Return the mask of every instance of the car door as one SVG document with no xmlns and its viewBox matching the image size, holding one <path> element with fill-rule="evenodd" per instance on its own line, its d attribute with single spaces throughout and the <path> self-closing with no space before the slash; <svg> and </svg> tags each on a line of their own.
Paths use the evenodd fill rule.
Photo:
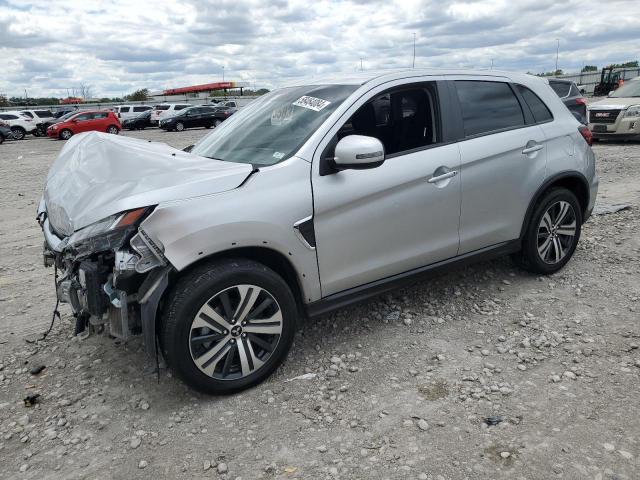
<svg viewBox="0 0 640 480">
<path fill-rule="evenodd" d="M 72 121 L 74 125 L 73 130 L 75 134 L 88 131 L 93 130 L 93 126 L 94 122 L 93 117 L 93 113 L 87 112 L 77 115 Z"/>
<path fill-rule="evenodd" d="M 374 89 L 355 103 L 332 128 L 315 153 L 313 173 L 314 223 L 318 263 L 323 297 L 456 256 L 459 242 L 460 180 L 457 174 L 460 164 L 459 150 L 455 143 L 443 141 L 443 125 L 439 113 L 443 111 L 442 93 L 437 82 L 406 82 L 398 81 Z M 323 171 L 339 139 L 351 134 L 373 136 L 381 140 L 385 148 L 386 160 L 379 167 L 366 170 L 346 170 L 329 173 Z"/>
<path fill-rule="evenodd" d="M 502 243 L 519 237 L 525 213 L 535 192 L 544 179 L 547 159 L 546 139 L 541 127 L 531 120 L 531 112 L 524 108 L 515 86 L 510 84 L 508 80 L 460 79 L 453 82 L 461 113 L 463 133 L 460 143 L 462 195 L 460 225 L 460 255 Z"/>
</svg>

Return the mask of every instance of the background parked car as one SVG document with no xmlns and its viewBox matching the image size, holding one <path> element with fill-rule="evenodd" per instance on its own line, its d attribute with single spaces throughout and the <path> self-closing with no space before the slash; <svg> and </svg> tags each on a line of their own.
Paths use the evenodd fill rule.
<svg viewBox="0 0 640 480">
<path fill-rule="evenodd" d="M 594 140 L 606 139 L 617 140 L 640 140 L 640 76 L 626 82 L 607 97 L 589 105 L 589 127 L 593 134 Z"/>
<path fill-rule="evenodd" d="M 155 126 L 151 123 L 150 118 L 153 111 L 149 109 L 131 118 L 126 119 L 121 122 L 123 129 L 134 130 L 142 130 L 148 127 Z"/>
<path fill-rule="evenodd" d="M 158 124 L 161 119 L 167 118 L 173 115 L 178 111 L 188 107 L 191 105 L 185 104 L 167 104 L 160 104 L 155 106 L 152 113 L 151 118 L 151 123 Z"/>
<path fill-rule="evenodd" d="M 222 105 L 214 108 L 214 117 L 215 115 L 214 126 L 217 127 L 221 123 L 229 117 L 238 111 L 238 109 L 235 102 L 226 102 Z"/>
<path fill-rule="evenodd" d="M 187 128 L 192 128 L 199 127 L 210 128 L 220 122 L 217 117 L 217 112 L 212 106 L 196 106 L 183 109 L 171 117 L 160 120 L 159 127 L 168 131 L 181 131 Z"/>
<path fill-rule="evenodd" d="M 6 122 L 0 121 L 0 144 L 2 144 L 3 143 L 5 139 L 11 139 L 13 138 L 13 134 L 10 127 Z"/>
<path fill-rule="evenodd" d="M 587 125 L 587 109 L 586 100 L 580 91 L 578 87 L 573 81 L 557 79 L 549 80 L 549 84 L 567 107 L 581 123 Z"/>
<path fill-rule="evenodd" d="M 121 105 L 115 106 L 112 110 L 116 115 L 116 117 L 122 122 L 127 119 L 133 118 L 139 115 L 140 113 L 152 110 L 154 108 L 149 105 Z"/>
<path fill-rule="evenodd" d="M 33 133 L 36 129 L 36 123 L 30 118 L 17 111 L 7 111 L 3 112 L 0 112 L 0 120 L 4 120 L 10 127 L 14 138 L 17 140 L 23 140 L 26 134 Z"/>
<path fill-rule="evenodd" d="M 50 120 L 54 118 L 53 114 L 50 110 L 46 109 L 41 109 L 39 110 L 22 110 L 19 112 L 28 117 L 33 119 L 36 123 L 36 130 L 32 131 L 35 136 L 46 136 L 46 123 Z"/>
<path fill-rule="evenodd" d="M 114 134 L 118 134 L 122 127 L 118 119 L 112 111 L 84 111 L 77 113 L 64 121 L 53 124 L 47 130 L 47 135 L 52 138 L 57 138 L 66 140 L 75 134 L 88 131 L 100 131 Z"/>
</svg>

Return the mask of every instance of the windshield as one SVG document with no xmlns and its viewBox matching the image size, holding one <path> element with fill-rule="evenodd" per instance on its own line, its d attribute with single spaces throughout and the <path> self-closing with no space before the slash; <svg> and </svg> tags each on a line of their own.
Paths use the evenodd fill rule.
<svg viewBox="0 0 640 480">
<path fill-rule="evenodd" d="M 357 85 L 318 85 L 283 88 L 273 91 L 257 99 L 224 122 L 210 134 L 196 144 L 191 153 L 215 159 L 262 166 L 275 164 L 292 156 L 337 107 L 352 93 L 357 89 Z"/>
<path fill-rule="evenodd" d="M 72 111 L 60 117 L 56 120 L 56 123 L 65 121 L 66 120 L 67 120 L 78 113 L 77 111 Z"/>
<path fill-rule="evenodd" d="M 633 80 L 635 81 L 630 81 L 626 83 L 621 87 L 614 91 L 610 96 L 614 98 L 633 97 L 640 97 L 640 80 Z"/>
</svg>

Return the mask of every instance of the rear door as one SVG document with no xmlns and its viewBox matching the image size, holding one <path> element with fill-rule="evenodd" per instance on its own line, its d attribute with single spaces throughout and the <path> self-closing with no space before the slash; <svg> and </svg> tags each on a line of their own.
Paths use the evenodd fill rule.
<svg viewBox="0 0 640 480">
<path fill-rule="evenodd" d="M 461 169 L 462 192 L 460 226 L 460 245 L 459 254 L 463 254 L 518 238 L 526 211 L 535 192 L 544 179 L 547 157 L 545 136 L 540 126 L 536 124 L 528 107 L 522 105 L 519 91 L 507 80 L 463 79 L 452 82 L 459 104 L 462 121 L 463 137 L 459 144 L 462 164 Z"/>
</svg>

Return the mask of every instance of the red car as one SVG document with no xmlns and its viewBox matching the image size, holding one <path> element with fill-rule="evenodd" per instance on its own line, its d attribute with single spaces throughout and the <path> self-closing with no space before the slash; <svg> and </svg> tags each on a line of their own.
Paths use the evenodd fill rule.
<svg viewBox="0 0 640 480">
<path fill-rule="evenodd" d="M 118 134 L 122 127 L 118 119 L 112 111 L 81 111 L 61 122 L 53 124 L 47 128 L 47 135 L 52 138 L 57 138 L 66 140 L 75 134 L 88 131 L 100 131 L 114 134 Z"/>
</svg>

